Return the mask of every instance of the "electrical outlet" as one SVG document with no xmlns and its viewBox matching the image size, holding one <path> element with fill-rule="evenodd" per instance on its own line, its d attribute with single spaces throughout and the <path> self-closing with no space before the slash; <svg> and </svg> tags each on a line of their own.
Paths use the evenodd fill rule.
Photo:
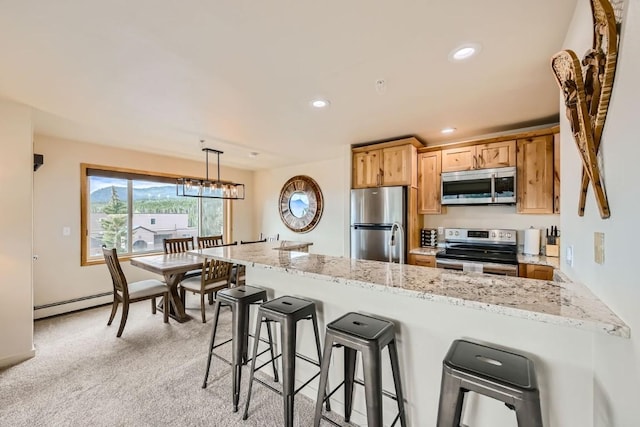
<svg viewBox="0 0 640 427">
<path fill-rule="evenodd" d="M 566 248 L 566 264 L 567 264 L 571 267 L 573 267 L 574 254 L 573 249 L 573 245 L 568 245 Z"/>
<path fill-rule="evenodd" d="M 600 232 L 594 232 L 594 261 L 599 264 L 604 264 L 604 233 Z"/>
<path fill-rule="evenodd" d="M 65 236 L 70 236 L 71 234 L 71 228 L 67 226 L 64 226 L 62 230 L 62 235 Z"/>
<path fill-rule="evenodd" d="M 438 235 L 443 235 L 444 233 L 444 227 L 438 227 Z"/>
</svg>

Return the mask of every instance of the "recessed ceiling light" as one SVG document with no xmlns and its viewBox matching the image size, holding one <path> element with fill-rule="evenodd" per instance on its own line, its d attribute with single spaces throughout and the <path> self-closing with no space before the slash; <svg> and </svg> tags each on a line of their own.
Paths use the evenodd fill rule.
<svg viewBox="0 0 640 427">
<path fill-rule="evenodd" d="M 311 101 L 311 105 L 315 108 L 321 109 L 324 108 L 328 107 L 330 104 L 330 102 L 328 100 L 324 99 L 315 99 Z"/>
<path fill-rule="evenodd" d="M 441 131 L 441 133 L 445 134 L 449 134 L 454 132 L 457 129 L 452 127 L 446 127 L 448 128 L 443 128 Z"/>
<path fill-rule="evenodd" d="M 449 59 L 453 61 L 462 61 L 468 59 L 480 52 L 480 44 L 470 43 L 469 44 L 465 44 L 458 47 L 452 51 L 449 55 Z"/>
</svg>

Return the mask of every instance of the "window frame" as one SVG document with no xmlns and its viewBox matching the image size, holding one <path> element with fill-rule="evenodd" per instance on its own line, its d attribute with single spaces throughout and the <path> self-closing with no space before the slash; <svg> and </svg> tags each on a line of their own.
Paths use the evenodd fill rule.
<svg viewBox="0 0 640 427">
<path fill-rule="evenodd" d="M 104 171 L 106 175 L 110 174 L 126 176 L 129 175 L 128 179 L 132 179 L 156 181 L 165 181 L 176 180 L 185 176 L 167 173 L 147 171 L 118 167 L 84 163 L 81 163 L 80 183 L 81 227 L 80 237 L 81 255 L 81 266 L 88 266 L 102 264 L 106 263 L 103 258 L 90 258 L 88 240 L 89 234 L 90 212 L 89 179 L 91 175 L 88 171 L 93 170 Z M 223 199 L 223 235 L 230 241 L 232 241 L 231 230 L 232 232 L 232 204 L 229 200 Z M 155 252 L 146 252 L 142 254 L 133 254 L 119 255 L 120 260 L 125 261 L 135 257 L 162 254 L 162 250 Z M 128 204 L 129 208 L 128 214 L 129 222 L 132 215 L 130 200 Z M 201 219 L 202 213 L 202 203 L 198 203 L 199 216 Z M 201 225 L 199 218 L 198 224 L 199 233 Z M 128 198 L 131 198 L 131 191 L 128 191 Z M 131 182 L 127 183 L 130 187 Z"/>
</svg>

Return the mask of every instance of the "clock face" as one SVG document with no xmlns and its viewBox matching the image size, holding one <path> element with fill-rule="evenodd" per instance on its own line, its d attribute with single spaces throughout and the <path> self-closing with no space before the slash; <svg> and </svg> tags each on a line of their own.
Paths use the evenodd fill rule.
<svg viewBox="0 0 640 427">
<path fill-rule="evenodd" d="M 279 202 L 279 210 L 281 219 L 288 228 L 296 232 L 307 232 L 313 229 L 319 221 L 322 214 L 323 206 L 323 200 L 321 191 L 318 185 L 312 178 L 302 175 L 292 177 L 286 182 L 281 190 Z"/>
</svg>

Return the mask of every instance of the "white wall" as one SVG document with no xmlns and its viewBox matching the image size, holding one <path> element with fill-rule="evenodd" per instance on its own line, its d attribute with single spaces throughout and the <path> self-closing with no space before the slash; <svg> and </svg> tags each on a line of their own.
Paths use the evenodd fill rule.
<svg viewBox="0 0 640 427">
<path fill-rule="evenodd" d="M 261 232 L 267 235 L 279 233 L 281 239 L 313 242 L 309 252 L 337 256 L 348 255 L 349 248 L 348 243 L 348 206 L 350 182 L 350 157 L 347 146 L 346 155 L 332 160 L 314 162 L 293 166 L 274 169 L 257 171 L 254 178 L 255 197 L 254 201 L 256 239 Z M 314 179 L 318 184 L 323 194 L 324 202 L 324 210 L 320 221 L 314 229 L 307 233 L 296 233 L 288 229 L 280 219 L 278 203 L 281 188 L 287 180 L 296 175 L 307 175 Z"/>
<path fill-rule="evenodd" d="M 0 248 L 0 367 L 18 362 L 33 356 L 32 295 L 32 249 L 33 175 L 32 120 L 30 108 L 0 100 L 0 182 L 0 199 L 2 203 L 0 218 L 1 235 Z"/>
<path fill-rule="evenodd" d="M 112 287 L 106 265 L 81 266 L 80 227 L 80 164 L 84 163 L 193 176 L 202 176 L 205 169 L 204 162 L 186 160 L 98 145 L 35 135 L 34 150 L 44 156 L 44 164 L 34 175 L 34 252 L 40 257 L 34 266 L 34 305 L 38 306 L 111 291 Z M 232 202 L 233 239 L 245 239 L 253 237 L 253 211 L 246 206 L 251 206 L 254 192 L 252 186 L 253 172 L 249 171 L 223 167 L 221 171 L 221 178 L 246 184 L 246 200 Z M 113 297 L 105 297 L 36 311 L 34 317 L 38 318 L 111 301 Z M 153 277 L 152 274 L 123 262 L 123 269 L 130 281 Z M 63 236 L 62 227 L 71 227 L 71 236 Z"/>
<path fill-rule="evenodd" d="M 597 335 L 594 339 L 594 426 L 638 426 L 638 387 L 640 383 L 640 286 L 637 269 L 638 253 L 634 248 L 640 237 L 637 218 L 640 211 L 640 192 L 635 185 L 640 176 L 638 161 L 640 157 L 637 124 L 640 107 L 640 85 L 637 80 L 640 73 L 640 0 L 627 0 L 618 64 L 610 106 L 602 140 L 601 157 L 611 214 L 610 219 L 600 219 L 593 192 L 589 190 L 584 218 L 576 215 L 579 194 L 581 163 L 561 102 L 561 162 L 562 176 L 561 227 L 563 231 L 562 248 L 562 269 L 573 279 L 585 283 L 630 326 L 632 333 L 631 341 Z M 573 50 L 581 57 L 590 46 L 592 29 L 589 2 L 578 2 L 575 15 L 567 35 L 564 46 Z M 593 232 L 605 232 L 605 262 L 601 265 L 594 262 Z M 564 262 L 564 251 L 569 244 L 573 246 L 575 260 L 572 268 Z"/>
</svg>

